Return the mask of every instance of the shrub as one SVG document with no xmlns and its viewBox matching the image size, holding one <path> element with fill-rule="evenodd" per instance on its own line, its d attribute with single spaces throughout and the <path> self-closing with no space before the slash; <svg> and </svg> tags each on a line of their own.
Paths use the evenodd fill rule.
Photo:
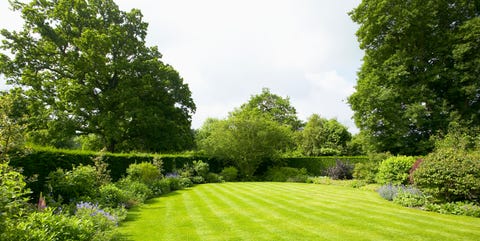
<svg viewBox="0 0 480 241">
<path fill-rule="evenodd" d="M 190 178 L 182 178 L 184 177 L 180 178 L 180 185 L 184 187 L 184 188 L 188 187 L 192 187 L 193 185 L 193 183 Z"/>
<path fill-rule="evenodd" d="M 327 176 L 335 180 L 353 179 L 351 178 L 353 178 L 352 173 L 353 173 L 354 165 L 350 164 L 349 162 L 345 162 L 338 160 L 337 160 L 335 166 L 328 168 L 326 172 Z"/>
<path fill-rule="evenodd" d="M 402 187 L 398 189 L 398 192 L 393 199 L 393 202 L 401 205 L 407 207 L 421 207 L 425 205 L 427 201 L 427 196 L 426 196 L 419 190 L 413 187 L 409 186 L 407 187 Z"/>
<path fill-rule="evenodd" d="M 282 182 L 290 181 L 301 180 L 301 182 L 306 182 L 307 177 L 307 172 L 305 168 L 300 169 L 289 167 L 272 167 L 267 170 L 267 171 L 264 178 L 265 181 Z"/>
<path fill-rule="evenodd" d="M 170 182 L 165 178 L 157 180 L 152 184 L 152 188 L 154 195 L 160 195 L 169 193 L 172 191 L 171 188 Z"/>
<path fill-rule="evenodd" d="M 226 182 L 236 181 L 238 176 L 238 169 L 232 166 L 228 166 L 230 167 L 225 167 L 221 172 L 220 174 Z"/>
<path fill-rule="evenodd" d="M 378 172 L 376 177 L 376 181 L 381 184 L 385 184 L 390 183 L 395 185 L 406 184 L 408 183 L 409 172 L 411 168 L 415 161 L 415 157 L 401 156 L 397 156 L 395 157 L 391 157 L 381 162 L 380 167 L 379 165 Z"/>
<path fill-rule="evenodd" d="M 18 215 L 22 213 L 22 210 L 24 210 L 28 200 L 27 195 L 31 192 L 25 188 L 26 184 L 23 176 L 21 173 L 14 170 L 6 163 L 0 163 L 0 240 L 3 240 L 1 235 L 6 227 L 8 219 L 13 218 Z"/>
<path fill-rule="evenodd" d="M 356 163 L 353 172 L 353 178 L 364 181 L 367 183 L 375 183 L 375 178 L 378 171 L 378 164 L 373 162 L 369 162 L 369 163 Z"/>
<path fill-rule="evenodd" d="M 145 184 L 138 181 L 131 180 L 130 178 L 123 178 L 116 183 L 115 182 L 116 186 L 123 190 L 125 190 L 129 195 L 129 200 L 127 204 L 128 207 L 133 206 L 139 203 L 143 203 L 147 198 L 153 197 L 153 191 Z"/>
<path fill-rule="evenodd" d="M 49 174 L 47 183 L 49 190 L 49 197 L 60 203 L 69 203 L 83 200 L 87 201 L 93 199 L 97 195 L 96 191 L 100 185 L 97 175 L 97 170 L 92 166 L 87 166 L 82 165 L 75 167 L 70 171 L 65 172 L 62 168 Z"/>
<path fill-rule="evenodd" d="M 223 177 L 218 174 L 210 172 L 210 173 L 207 174 L 206 181 L 208 183 L 219 183 L 223 182 Z"/>
<path fill-rule="evenodd" d="M 163 179 L 169 184 L 170 188 L 171 191 L 180 190 L 184 188 L 181 184 L 181 178 L 178 176 L 173 177 L 167 177 Z"/>
<path fill-rule="evenodd" d="M 389 201 L 393 201 L 393 200 L 398 193 L 399 187 L 391 184 L 387 184 L 380 187 L 377 192 L 378 192 L 381 197 Z"/>
<path fill-rule="evenodd" d="M 467 216 L 480 217 L 480 206 L 474 203 L 468 202 L 452 202 L 448 203 L 438 204 L 431 203 L 427 203 L 425 206 L 425 210 L 430 211 L 446 214 L 463 215 Z"/>
<path fill-rule="evenodd" d="M 200 176 L 204 178 L 206 178 L 208 174 L 209 170 L 209 164 L 204 162 L 200 160 L 196 160 L 198 161 L 193 161 L 193 168 L 196 176 Z"/>
<path fill-rule="evenodd" d="M 130 200 L 131 198 L 131 194 L 126 190 L 124 190 L 111 183 L 101 186 L 99 190 L 99 203 L 103 206 L 115 208 L 118 207 L 125 207 L 129 208 L 132 203 Z"/>
<path fill-rule="evenodd" d="M 138 181 L 143 183 L 147 185 L 147 186 L 151 186 L 156 180 L 161 178 L 161 173 L 159 167 L 151 163 L 147 162 L 143 162 L 139 164 L 132 164 L 128 167 L 127 172 L 129 178 L 135 181 Z"/>
<path fill-rule="evenodd" d="M 78 215 L 72 216 L 60 213 L 60 214 L 54 213 L 52 209 L 47 209 L 42 212 L 34 212 L 30 214 L 25 218 L 13 225 L 10 225 L 8 231 L 0 235 L 1 240 L 10 241 L 22 240 L 27 241 L 54 240 L 97 241 L 119 240 L 120 236 L 115 226 L 115 222 L 105 220 L 105 216 L 93 215 Z"/>
<path fill-rule="evenodd" d="M 205 183 L 205 179 L 201 176 L 195 176 L 191 178 L 192 182 L 195 184 L 200 184 Z"/>
<path fill-rule="evenodd" d="M 445 139 L 437 142 L 435 150 L 428 155 L 413 174 L 414 183 L 426 193 L 431 195 L 438 200 L 444 202 L 452 202 L 461 201 L 480 202 L 480 159 L 479 144 L 476 145 L 472 144 L 472 137 L 461 133 L 452 132 L 448 134 Z"/>
</svg>

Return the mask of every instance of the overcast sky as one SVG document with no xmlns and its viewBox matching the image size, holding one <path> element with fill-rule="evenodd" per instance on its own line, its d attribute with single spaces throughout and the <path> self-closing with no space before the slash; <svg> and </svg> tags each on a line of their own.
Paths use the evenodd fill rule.
<svg viewBox="0 0 480 241">
<path fill-rule="evenodd" d="M 199 128 L 207 117 L 224 118 L 235 108 L 248 101 L 251 95 L 259 94 L 263 87 L 269 88 L 273 93 L 290 98 L 291 103 L 296 109 L 300 119 L 305 120 L 311 115 L 315 113 L 327 118 L 335 118 L 347 126 L 351 132 L 357 132 L 352 119 L 352 112 L 345 99 L 354 91 L 356 73 L 360 67 L 363 53 L 359 48 L 355 33 L 358 28 L 346 14 L 359 4 L 361 0 L 343 0 L 339 1 L 323 0 L 178 0 L 115 0 L 122 10 L 140 9 L 149 25 L 147 40 L 148 46 L 157 45 L 163 56 L 163 60 L 174 67 L 188 84 L 197 107 L 196 113 L 193 117 L 193 128 Z M 21 27 L 21 20 L 18 13 L 14 13 L 9 10 L 8 1 L 0 0 L 0 28 L 15 29 Z M 4 83 L 0 83 L 0 88 L 5 88 Z"/>
</svg>

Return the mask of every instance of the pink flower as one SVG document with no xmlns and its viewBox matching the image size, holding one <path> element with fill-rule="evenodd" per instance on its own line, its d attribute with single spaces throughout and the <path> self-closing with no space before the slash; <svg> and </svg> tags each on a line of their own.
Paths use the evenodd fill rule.
<svg viewBox="0 0 480 241">
<path fill-rule="evenodd" d="M 42 193 L 41 191 L 37 207 L 39 211 L 43 211 L 46 207 L 46 203 L 45 199 L 42 194 Z"/>
</svg>

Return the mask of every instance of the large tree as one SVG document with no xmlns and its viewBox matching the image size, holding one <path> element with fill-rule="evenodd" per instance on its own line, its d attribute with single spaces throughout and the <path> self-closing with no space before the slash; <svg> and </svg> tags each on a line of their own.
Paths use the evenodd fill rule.
<svg viewBox="0 0 480 241">
<path fill-rule="evenodd" d="M 470 125 L 478 125 L 480 121 L 480 77 L 478 68 L 479 58 L 479 44 L 480 40 L 479 29 L 480 2 L 464 0 L 363 0 L 360 5 L 351 12 L 351 18 L 361 26 L 357 33 L 361 48 L 365 51 L 362 66 L 358 74 L 358 82 L 355 93 L 350 96 L 348 100 L 354 112 L 354 118 L 357 125 L 378 151 L 387 151 L 404 154 L 424 154 L 434 147 L 430 137 L 446 131 L 450 122 L 459 120 Z"/>
<path fill-rule="evenodd" d="M 193 143 L 193 134 L 190 128 L 191 116 L 195 109 L 190 90 L 176 71 L 170 66 L 161 61 L 161 55 L 156 47 L 146 47 L 147 23 L 143 22 L 141 11 L 133 9 L 129 12 L 121 11 L 112 0 L 37 0 L 29 3 L 18 1 L 11 1 L 12 8 L 20 12 L 25 22 L 21 31 L 0 31 L 5 39 L 0 47 L 4 50 L 0 57 L 0 71 L 6 78 L 9 83 L 22 87 L 31 106 L 35 106 L 35 115 L 46 121 L 37 121 L 36 134 L 52 140 L 52 136 L 60 136 L 67 139 L 75 135 L 97 134 L 109 151 L 126 151 L 130 150 L 153 151 L 180 150 L 190 147 Z"/>
</svg>

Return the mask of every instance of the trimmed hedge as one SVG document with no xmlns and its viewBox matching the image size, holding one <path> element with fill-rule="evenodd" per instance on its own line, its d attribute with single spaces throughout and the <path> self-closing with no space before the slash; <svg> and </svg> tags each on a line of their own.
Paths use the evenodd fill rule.
<svg viewBox="0 0 480 241">
<path fill-rule="evenodd" d="M 115 181 L 126 175 L 126 170 L 130 164 L 146 162 L 152 162 L 154 158 L 160 158 L 163 162 L 164 173 L 172 172 L 177 168 L 181 168 L 187 163 L 191 164 L 196 160 L 201 160 L 210 164 L 212 172 L 220 172 L 223 167 L 223 162 L 210 158 L 189 154 L 123 154 L 101 153 L 73 150 L 62 150 L 49 148 L 35 147 L 31 152 L 19 157 L 12 158 L 9 165 L 23 169 L 23 176 L 30 177 L 37 175 L 37 180 L 29 183 L 28 187 L 36 194 L 43 190 L 46 179 L 49 173 L 58 169 L 71 170 L 73 166 L 77 166 L 81 164 L 86 165 L 94 165 L 94 158 L 103 155 L 103 161 L 107 163 L 112 179 Z"/>
<path fill-rule="evenodd" d="M 49 173 L 58 169 L 71 170 L 73 166 L 84 165 L 93 165 L 96 157 L 103 155 L 103 161 L 107 163 L 112 179 L 115 181 L 126 175 L 126 171 L 130 164 L 146 162 L 152 162 L 154 158 L 158 158 L 162 160 L 164 173 L 171 173 L 176 169 L 180 169 L 186 164 L 192 164 L 193 161 L 200 160 L 209 164 L 210 172 L 216 173 L 220 173 L 224 167 L 232 165 L 228 162 L 214 158 L 198 155 L 192 153 L 176 154 L 138 154 L 140 153 L 128 154 L 98 153 L 97 152 L 73 150 L 64 150 L 41 147 L 34 147 L 31 152 L 21 157 L 12 158 L 10 165 L 23 169 L 23 175 L 27 177 L 38 175 L 37 180 L 28 184 L 28 186 L 36 195 L 43 190 L 46 179 Z M 286 166 L 300 169 L 305 168 L 309 174 L 317 176 L 324 175 L 326 170 L 330 167 L 335 166 L 336 160 L 347 161 L 351 163 L 362 163 L 370 161 L 367 157 L 361 156 L 342 157 L 338 156 L 328 156 L 326 157 L 306 157 L 282 158 L 281 162 L 285 163 Z M 265 170 L 270 166 L 275 166 L 273 162 L 265 161 Z"/>
<path fill-rule="evenodd" d="M 330 167 L 336 166 L 336 161 L 339 160 L 343 162 L 348 162 L 352 164 L 359 163 L 365 163 L 369 162 L 369 158 L 365 156 L 323 156 L 321 157 L 297 157 L 285 158 L 283 159 L 288 167 L 292 167 L 300 169 L 303 168 L 307 169 L 308 173 L 315 176 L 320 176 L 325 175 L 326 170 Z"/>
</svg>

